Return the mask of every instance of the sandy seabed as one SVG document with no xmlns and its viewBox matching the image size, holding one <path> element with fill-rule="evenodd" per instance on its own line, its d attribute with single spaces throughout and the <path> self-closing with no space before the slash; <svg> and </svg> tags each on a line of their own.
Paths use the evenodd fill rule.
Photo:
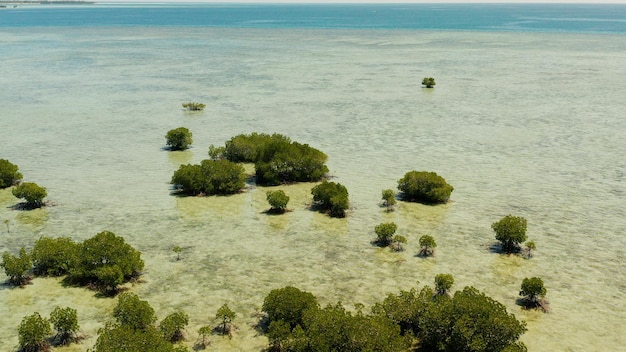
<svg viewBox="0 0 626 352">
<path fill-rule="evenodd" d="M 0 96 L 0 156 L 18 165 L 26 180 L 46 187 L 55 206 L 26 212 L 9 209 L 17 202 L 8 189 L 0 191 L 0 221 L 9 220 L 11 234 L 0 228 L 0 251 L 17 252 L 22 245 L 29 249 L 40 236 L 68 236 L 81 241 L 103 230 L 113 231 L 141 251 L 147 267 L 142 282 L 129 288 L 154 307 L 160 320 L 178 308 L 190 315 L 187 344 L 194 343 L 199 326 L 215 323 L 215 311 L 226 302 L 237 314 L 238 331 L 231 340 L 212 336 L 212 350 L 260 351 L 268 341 L 254 330 L 255 315 L 269 290 L 291 284 L 315 294 L 323 304 L 341 301 L 349 307 L 362 302 L 367 308 L 391 292 L 432 283 L 437 273 L 452 273 L 455 279 L 454 291 L 470 284 L 506 305 L 510 312 L 528 323 L 528 331 L 522 338 L 531 351 L 616 351 L 626 346 L 626 338 L 617 328 L 624 325 L 626 218 L 624 208 L 624 97 L 626 93 L 626 43 L 621 36 L 605 35 L 323 30 L 248 30 L 192 28 L 112 28 L 91 28 L 79 32 L 61 28 L 0 29 L 0 83 L 6 88 Z M 289 214 L 266 216 L 265 188 L 250 185 L 243 193 L 229 197 L 181 198 L 170 195 L 169 179 L 179 165 L 206 159 L 209 144 L 221 145 L 232 136 L 253 131 L 284 134 L 326 152 L 333 180 L 348 186 L 352 208 L 346 219 L 332 219 L 307 209 L 312 183 L 280 187 L 291 197 Z M 0 285 L 0 350 L 16 349 L 19 321 L 36 310 L 46 316 L 56 305 L 76 307 L 85 340 L 79 345 L 58 350 L 82 351 L 94 345 L 98 330 L 111 316 L 114 299 L 98 298 L 87 289 L 62 287 L 58 278 L 38 278 L 22 290 Z M 440 206 L 400 203 L 396 211 L 388 214 L 378 205 L 382 189 L 396 187 L 398 179 L 411 170 L 436 171 L 455 187 L 450 203 Z M 528 235 L 539 247 L 531 260 L 491 253 L 488 248 L 495 240 L 489 225 L 509 213 L 529 219 Z M 542 276 L 548 290 L 551 314 L 523 310 L 514 303 L 523 277 Z M 396 254 L 370 245 L 375 224 L 390 221 L 398 223 L 398 233 L 408 238 L 407 251 Z M 193 149 L 182 152 L 163 151 L 165 132 L 183 125 L 194 133 Z M 439 244 L 435 258 L 416 258 L 418 237 L 431 234 Z M 184 112 L 179 103 L 198 100 L 208 105 L 203 113 Z M 438 85 L 431 91 L 420 87 L 422 77 L 435 76 Z M 173 245 L 185 248 L 177 262 Z"/>
</svg>

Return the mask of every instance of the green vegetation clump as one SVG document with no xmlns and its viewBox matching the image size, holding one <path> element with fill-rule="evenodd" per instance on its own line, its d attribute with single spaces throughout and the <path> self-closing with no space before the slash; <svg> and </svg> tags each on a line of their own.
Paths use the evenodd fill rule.
<svg viewBox="0 0 626 352">
<path fill-rule="evenodd" d="M 271 207 L 269 211 L 271 213 L 285 213 L 287 205 L 290 199 L 290 197 L 286 195 L 284 191 L 280 190 L 275 191 L 266 191 L 266 198 Z"/>
<path fill-rule="evenodd" d="M 5 188 L 10 187 L 18 183 L 24 176 L 18 171 L 18 166 L 13 164 L 9 161 L 5 159 L 0 159 L 0 190 Z"/>
<path fill-rule="evenodd" d="M 175 313 L 167 317 L 160 325 L 160 329 L 155 328 L 156 317 L 153 309 L 147 301 L 141 299 L 133 293 L 124 293 L 118 297 L 118 303 L 113 312 L 116 322 L 107 323 L 104 327 L 98 331 L 99 336 L 93 349 L 94 352 L 180 352 L 189 351 L 183 346 L 175 346 L 170 342 L 172 337 L 177 335 L 177 330 L 186 324 L 186 314 Z"/>
<path fill-rule="evenodd" d="M 391 244 L 392 238 L 395 233 L 397 229 L 397 225 L 393 222 L 388 223 L 382 223 L 375 226 L 375 232 L 377 236 L 376 240 L 373 242 L 377 245 L 382 247 L 386 247 Z"/>
<path fill-rule="evenodd" d="M 47 351 L 49 347 L 47 340 L 47 338 L 52 332 L 49 321 L 37 312 L 23 318 L 18 328 L 18 332 L 20 351 L 29 352 Z"/>
<path fill-rule="evenodd" d="M 432 77 L 424 77 L 422 81 L 422 85 L 426 86 L 426 88 L 433 88 L 436 84 L 435 79 Z"/>
<path fill-rule="evenodd" d="M 317 298 L 313 294 L 288 285 L 287 287 L 272 290 L 265 298 L 262 306 L 262 310 L 267 313 L 268 318 L 270 322 L 277 321 L 282 321 L 289 325 L 290 330 L 298 326 L 303 326 L 303 313 L 309 309 L 318 308 Z"/>
<path fill-rule="evenodd" d="M 210 326 L 203 326 L 199 328 L 197 332 L 199 336 L 199 338 L 197 342 L 194 347 L 194 349 L 205 349 L 206 347 L 210 342 L 207 337 L 207 336 L 211 334 L 212 330 Z"/>
<path fill-rule="evenodd" d="M 57 340 L 59 345 L 66 345 L 76 340 L 76 333 L 80 330 L 77 314 L 77 310 L 70 307 L 62 308 L 56 306 L 50 315 L 50 321 L 53 325 L 57 333 L 54 340 Z"/>
<path fill-rule="evenodd" d="M 99 330 L 99 335 L 93 350 L 95 352 L 173 352 L 186 351 L 186 349 L 179 349 L 175 347 L 169 342 L 162 338 L 161 332 L 152 325 L 144 330 L 135 330 L 130 327 L 108 322 L 103 328 Z"/>
<path fill-rule="evenodd" d="M 20 184 L 12 190 L 12 194 L 17 198 L 22 198 L 26 200 L 26 206 L 29 208 L 40 208 L 43 204 L 43 199 L 47 196 L 47 192 L 45 188 L 41 187 L 35 183 L 25 182 Z"/>
<path fill-rule="evenodd" d="M 402 193 L 402 197 L 404 200 L 421 202 L 430 204 L 445 203 L 449 200 L 450 195 L 454 188 L 446 182 L 444 178 L 433 172 L 417 171 L 411 171 L 406 173 L 404 177 L 398 181 L 398 188 Z"/>
<path fill-rule="evenodd" d="M 189 195 L 224 195 L 233 194 L 239 192 L 245 185 L 246 178 L 243 166 L 237 164 L 228 160 L 203 160 L 200 165 L 181 165 L 172 177 L 171 183 L 177 185 L 182 193 Z"/>
<path fill-rule="evenodd" d="M 320 184 L 312 188 L 311 192 L 313 196 L 314 205 L 321 211 L 329 213 L 330 216 L 335 217 L 345 217 L 345 211 L 349 208 L 348 192 L 347 188 L 339 183 L 325 181 Z"/>
<path fill-rule="evenodd" d="M 406 350 L 409 346 L 409 339 L 400 335 L 400 328 L 391 321 L 376 315 L 370 315 L 366 316 L 360 313 L 354 315 L 346 310 L 340 303 L 322 308 L 318 306 L 316 297 L 311 294 L 292 287 L 287 287 L 271 291 L 265 299 L 263 310 L 268 313 L 269 326 L 267 330 L 267 335 L 270 341 L 270 350 L 283 351 L 397 351 Z"/>
<path fill-rule="evenodd" d="M 215 147 L 211 153 L 216 156 L 222 156 L 230 161 L 255 163 L 256 177 L 256 183 L 264 185 L 276 185 L 294 182 L 315 182 L 321 180 L 329 171 L 325 164 L 327 157 L 324 153 L 306 144 L 291 141 L 288 137 L 278 134 L 253 133 L 249 135 L 242 134 L 232 138 L 226 142 L 223 151 Z"/>
<path fill-rule="evenodd" d="M 404 250 L 404 246 L 403 245 L 407 243 L 407 241 L 406 237 L 399 235 L 394 235 L 391 241 L 391 247 L 392 251 L 396 252 L 400 252 Z"/>
<path fill-rule="evenodd" d="M 180 128 L 173 129 L 167 132 L 166 137 L 166 143 L 170 148 L 172 150 L 185 150 L 193 143 L 192 134 L 187 128 L 183 127 L 178 127 Z"/>
<path fill-rule="evenodd" d="M 454 282 L 454 277 L 450 274 L 439 274 L 435 276 L 435 289 L 437 294 L 439 295 L 443 295 L 448 294 L 449 290 L 452 286 Z"/>
<path fill-rule="evenodd" d="M 159 329 L 162 333 L 164 339 L 173 343 L 180 341 L 184 339 L 183 330 L 189 323 L 189 316 L 185 313 L 181 311 L 173 313 L 169 315 L 161 321 L 159 325 Z"/>
<path fill-rule="evenodd" d="M 222 335 L 231 335 L 233 326 L 232 322 L 236 316 L 236 313 L 229 308 L 227 304 L 223 304 L 218 310 L 216 314 L 215 319 L 219 320 L 220 323 L 217 329 Z"/>
<path fill-rule="evenodd" d="M 419 240 L 420 250 L 418 254 L 420 256 L 425 256 L 423 257 L 431 256 L 434 254 L 434 250 L 437 246 L 437 245 L 433 237 L 429 235 L 422 235 Z"/>
<path fill-rule="evenodd" d="M 529 241 L 525 243 L 526 257 L 528 258 L 532 258 L 533 256 L 533 251 L 536 250 L 536 245 L 534 241 Z"/>
<path fill-rule="evenodd" d="M 526 240 L 527 220 L 524 218 L 511 215 L 508 215 L 497 222 L 494 222 L 491 226 L 496 234 L 496 239 L 501 242 L 502 251 L 506 253 L 520 252 L 520 244 Z"/>
<path fill-rule="evenodd" d="M 156 318 L 154 310 L 147 301 L 140 299 L 135 293 L 122 293 L 118 298 L 118 303 L 114 309 L 113 315 L 121 326 L 125 326 L 135 330 L 145 330 L 156 322 Z"/>
<path fill-rule="evenodd" d="M 77 262 L 77 254 L 79 245 L 71 239 L 62 237 L 58 238 L 42 237 L 37 240 L 31 253 L 33 264 L 35 274 L 45 276 L 59 276 L 68 274 L 73 265 Z"/>
<path fill-rule="evenodd" d="M 507 313 L 505 306 L 482 293 L 472 287 L 466 287 L 461 291 L 457 291 L 452 298 L 442 296 L 425 304 L 424 309 L 418 320 L 419 331 L 415 332 L 420 342 L 420 351 L 433 351 L 437 350 L 454 351 L 526 351 L 526 347 L 518 341 L 520 337 L 526 330 L 525 323 L 518 321 L 513 314 Z"/>
<path fill-rule="evenodd" d="M 391 189 L 386 189 L 382 191 L 382 204 L 385 208 L 386 206 L 387 211 L 393 211 L 394 207 L 397 202 L 395 196 L 396 198 L 396 193 Z"/>
<path fill-rule="evenodd" d="M 526 306 L 535 307 L 540 306 L 541 302 L 539 300 L 545 296 L 547 292 L 542 279 L 538 277 L 533 277 L 531 278 L 524 278 L 521 285 L 521 289 L 519 293 L 523 298 L 523 302 Z"/>
<path fill-rule="evenodd" d="M 19 252 L 19 256 L 15 256 L 6 251 L 2 257 L 3 260 L 0 266 L 4 268 L 6 274 L 9 278 L 9 282 L 13 285 L 20 286 L 27 284 L 30 280 L 30 272 L 33 267 L 31 255 L 22 247 Z"/>
<path fill-rule="evenodd" d="M 186 103 L 182 103 L 182 107 L 187 110 L 192 111 L 198 111 L 205 110 L 203 109 L 207 106 L 205 104 L 196 102 L 184 102 Z"/>
<path fill-rule="evenodd" d="M 68 274 L 68 281 L 91 286 L 106 294 L 112 294 L 117 292 L 118 286 L 134 277 L 138 276 L 144 267 L 144 263 L 141 257 L 141 253 L 125 242 L 123 238 L 108 231 L 104 231 L 85 241 L 79 245 L 76 255 L 76 259 Z"/>
</svg>

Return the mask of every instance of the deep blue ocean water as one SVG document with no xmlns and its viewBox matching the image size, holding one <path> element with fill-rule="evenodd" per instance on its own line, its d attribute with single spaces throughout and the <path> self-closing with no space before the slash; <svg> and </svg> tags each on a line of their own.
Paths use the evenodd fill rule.
<svg viewBox="0 0 626 352">
<path fill-rule="evenodd" d="M 25 5 L 0 9 L 0 27 L 42 27 L 109 26 L 174 26 L 235 28 L 374 29 L 437 30 L 466 31 L 559 32 L 588 33 L 626 33 L 626 5 L 522 4 L 333 4 L 284 5 L 164 4 L 129 5 L 125 4 L 93 4 L 89 5 Z"/>
</svg>

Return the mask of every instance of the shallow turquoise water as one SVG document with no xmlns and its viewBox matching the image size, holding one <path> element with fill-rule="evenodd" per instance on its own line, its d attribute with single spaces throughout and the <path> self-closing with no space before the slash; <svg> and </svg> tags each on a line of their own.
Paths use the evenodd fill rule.
<svg viewBox="0 0 626 352">
<path fill-rule="evenodd" d="M 15 251 L 44 235 L 85 239 L 106 228 L 124 237 L 142 252 L 146 265 L 145 282 L 131 288 L 154 306 L 160 319 L 178 307 L 190 313 L 189 342 L 195 340 L 197 327 L 210 323 L 218 307 L 227 302 L 238 314 L 239 333 L 231 340 L 213 339 L 217 350 L 259 350 L 267 342 L 251 328 L 254 313 L 269 290 L 289 284 L 314 292 L 323 303 L 374 303 L 387 293 L 431 283 L 437 273 L 453 273 L 456 290 L 471 284 L 502 302 L 529 326 L 523 340 L 532 351 L 550 350 L 571 351 L 619 350 L 626 342 L 616 327 L 623 325 L 625 282 L 624 154 L 625 41 L 618 35 L 393 31 L 170 28 L 86 28 L 78 32 L 70 28 L 4 28 L 0 30 L 0 86 L 7 87 L 0 96 L 1 156 L 19 165 L 25 179 L 46 187 L 54 206 L 25 213 L 9 209 L 16 201 L 7 190 L 0 191 L 0 219 L 9 220 L 12 233 L 1 232 L 0 251 Z M 285 186 L 293 211 L 281 217 L 266 216 L 265 188 L 251 186 L 246 192 L 232 197 L 178 198 L 169 195 L 169 178 L 178 165 L 204 159 L 210 144 L 221 144 L 235 134 L 255 132 L 282 133 L 327 152 L 333 179 L 347 186 L 353 208 L 346 220 L 331 219 L 307 210 L 312 185 Z M 56 304 L 75 306 L 88 339 L 76 351 L 90 347 L 115 301 L 94 299 L 92 291 L 62 288 L 55 280 L 39 279 L 24 289 L 0 288 L 0 350 L 17 346 L 16 329 L 22 317 L 36 310 L 47 315 Z M 377 205 L 382 188 L 393 188 L 405 172 L 415 169 L 436 171 L 455 187 L 450 204 L 436 207 L 402 203 L 396 212 L 388 215 Z M 489 224 L 510 213 L 528 218 L 530 238 L 538 244 L 535 258 L 528 260 L 491 254 L 488 247 L 495 240 Z M 523 311 L 514 303 L 523 277 L 543 277 L 552 309 L 550 315 Z M 394 220 L 409 241 L 408 250 L 398 255 L 370 246 L 375 224 Z M 163 150 L 167 129 L 186 126 L 195 134 L 193 149 L 172 154 Z M 414 257 L 419 236 L 432 234 L 439 244 L 436 258 L 425 260 Z M 204 113 L 182 112 L 180 103 L 192 100 L 208 104 Z M 437 87 L 428 91 L 419 85 L 424 76 L 436 77 Z M 174 245 L 184 246 L 183 259 L 175 262 Z"/>
</svg>

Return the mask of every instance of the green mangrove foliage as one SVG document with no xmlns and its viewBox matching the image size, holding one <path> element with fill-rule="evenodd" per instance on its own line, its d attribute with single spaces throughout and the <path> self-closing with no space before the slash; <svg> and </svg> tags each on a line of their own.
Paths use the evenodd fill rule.
<svg viewBox="0 0 626 352">
<path fill-rule="evenodd" d="M 345 212 L 349 207 L 348 192 L 347 188 L 339 183 L 324 181 L 322 183 L 313 187 L 311 191 L 313 198 L 314 205 L 322 212 L 326 212 L 333 217 L 345 217 Z"/>
<path fill-rule="evenodd" d="M 449 274 L 437 274 L 435 277 L 435 290 L 438 295 L 447 295 L 454 282 L 454 280 L 453 275 Z"/>
<path fill-rule="evenodd" d="M 172 150 L 186 150 L 193 142 L 192 133 L 186 127 L 180 127 L 175 129 L 169 130 L 166 135 L 166 143 L 170 148 Z"/>
<path fill-rule="evenodd" d="M 59 276 L 68 274 L 71 268 L 76 264 L 78 260 L 77 256 L 78 252 L 79 244 L 68 238 L 61 237 L 57 238 L 42 237 L 37 240 L 31 253 L 35 275 L 44 276 Z"/>
<path fill-rule="evenodd" d="M 232 138 L 225 143 L 225 147 L 221 154 L 225 158 L 234 162 L 244 162 L 255 163 L 256 177 L 256 183 L 264 185 L 276 185 L 294 182 L 313 182 L 321 180 L 329 171 L 325 164 L 327 157 L 324 153 L 306 144 L 291 141 L 288 137 L 278 134 L 253 133 L 249 135 L 242 134 Z M 219 155 L 218 150 L 214 149 L 213 155 Z"/>
<path fill-rule="evenodd" d="M 506 253 L 520 252 L 520 244 L 526 240 L 527 220 L 524 218 L 511 215 L 508 215 L 491 225 L 496 234 L 496 239 L 501 242 L 502 251 Z"/>
<path fill-rule="evenodd" d="M 271 207 L 269 211 L 271 213 L 285 213 L 287 205 L 290 199 L 290 197 L 286 195 L 284 191 L 280 190 L 274 191 L 266 191 L 266 198 Z"/>
<path fill-rule="evenodd" d="M 43 204 L 43 200 L 47 195 L 46 188 L 40 186 L 35 183 L 28 182 L 21 183 L 12 190 L 12 194 L 17 198 L 23 198 L 26 202 L 26 206 L 29 208 L 40 208 Z"/>
<path fill-rule="evenodd" d="M 423 257 L 432 256 L 434 253 L 435 249 L 437 245 L 433 237 L 429 235 L 424 235 L 419 238 L 420 251 L 419 249 L 418 255 Z"/>
<path fill-rule="evenodd" d="M 207 106 L 205 104 L 196 102 L 184 102 L 186 103 L 182 103 L 182 107 L 187 110 L 192 111 L 198 111 L 205 110 L 203 109 Z"/>
<path fill-rule="evenodd" d="M 31 255 L 22 247 L 19 252 L 19 256 L 15 256 L 6 251 L 2 257 L 3 260 L 0 266 L 4 268 L 6 274 L 9 278 L 8 282 L 13 285 L 20 286 L 27 284 L 30 280 L 30 272 L 33 267 Z"/>
<path fill-rule="evenodd" d="M 224 195 L 233 194 L 239 192 L 245 185 L 246 178 L 243 166 L 227 160 L 202 160 L 201 165 L 181 165 L 179 169 L 175 172 L 170 182 L 177 186 L 182 193 L 189 195 Z"/>
<path fill-rule="evenodd" d="M 533 277 L 531 278 L 524 278 L 521 285 L 521 289 L 519 293 L 523 297 L 522 302 L 527 306 L 532 307 L 536 307 L 541 305 L 540 299 L 546 296 L 547 291 L 545 287 L 542 279 L 538 277 Z"/>
<path fill-rule="evenodd" d="M 125 242 L 123 238 L 108 231 L 103 231 L 81 243 L 77 243 L 70 239 L 62 237 L 56 238 L 42 237 L 36 241 L 32 252 L 28 253 L 22 248 L 19 258 L 5 252 L 2 265 L 11 281 L 16 283 L 24 282 L 32 269 L 35 274 L 44 276 L 48 275 L 55 276 L 66 275 L 65 282 L 82 285 L 86 285 L 108 294 L 115 293 L 120 285 L 139 275 L 145 266 L 141 257 L 141 253 Z"/>
<path fill-rule="evenodd" d="M 147 301 L 141 299 L 133 293 L 124 293 L 118 297 L 118 303 L 114 309 L 113 315 L 117 321 L 108 323 L 98 332 L 99 336 L 94 347 L 94 352 L 182 352 L 189 351 L 183 346 L 174 346 L 170 341 L 186 323 L 187 318 L 185 314 L 177 312 L 169 316 L 161 322 L 158 330 L 155 326 L 156 318 L 153 309 Z"/>
<path fill-rule="evenodd" d="M 236 313 L 229 308 L 227 304 L 223 304 L 218 310 L 216 314 L 215 319 L 220 321 L 219 325 L 217 329 L 223 336 L 232 334 L 233 323 L 232 322 L 236 316 Z"/>
<path fill-rule="evenodd" d="M 145 330 L 156 322 L 156 318 L 154 310 L 147 301 L 140 299 L 135 293 L 122 293 L 118 298 L 118 303 L 114 309 L 113 314 L 119 324 L 130 328 L 134 330 Z"/>
<path fill-rule="evenodd" d="M 397 203 L 396 198 L 396 193 L 391 189 L 386 189 L 382 191 L 382 204 L 385 208 L 386 206 L 387 211 L 393 211 L 396 203 Z"/>
<path fill-rule="evenodd" d="M 445 203 L 447 202 L 454 188 L 446 182 L 444 178 L 433 172 L 419 171 L 411 171 L 406 173 L 404 177 L 398 181 L 398 188 L 402 193 L 402 200 L 421 202 L 430 204 Z"/>
<path fill-rule="evenodd" d="M 467 287 L 451 296 L 447 295 L 437 295 L 430 286 L 426 286 L 419 291 L 413 289 L 409 291 L 402 291 L 398 294 L 390 294 L 381 303 L 377 303 L 372 309 L 373 313 L 386 318 L 398 325 L 405 336 L 413 336 L 420 342 L 417 351 L 466 351 L 470 352 L 487 351 L 526 351 L 526 347 L 518 341 L 521 335 L 526 331 L 525 323 L 518 321 L 513 314 L 507 314 L 505 306 L 494 300 L 472 287 Z"/>
<path fill-rule="evenodd" d="M 206 347 L 210 342 L 208 339 L 208 335 L 210 335 L 212 331 L 211 327 L 209 326 L 203 326 L 199 328 L 197 332 L 199 336 L 199 338 L 194 347 L 196 349 L 205 349 Z"/>
<path fill-rule="evenodd" d="M 68 281 L 92 286 L 104 293 L 116 293 L 118 286 L 134 277 L 138 276 L 144 267 L 144 261 L 140 258 L 141 253 L 125 242 L 123 238 L 108 231 L 103 231 L 91 238 L 86 240 L 78 246 L 75 263 L 68 273 Z"/>
<path fill-rule="evenodd" d="M 18 183 L 24 176 L 17 170 L 19 170 L 18 166 L 13 164 L 9 161 L 5 159 L 0 159 L 0 189 L 10 187 Z"/>
<path fill-rule="evenodd" d="M 404 246 L 403 245 L 407 243 L 407 241 L 406 237 L 399 235 L 395 235 L 391 240 L 391 244 L 390 246 L 392 251 L 396 252 L 400 252 L 404 250 Z"/>
<path fill-rule="evenodd" d="M 181 311 L 177 311 L 169 315 L 165 318 L 159 323 L 159 329 L 162 333 L 164 339 L 173 343 L 184 339 L 183 330 L 189 323 L 189 316 L 185 313 Z"/>
<path fill-rule="evenodd" d="M 18 332 L 20 351 L 29 352 L 47 351 L 49 348 L 47 338 L 52 332 L 49 321 L 37 312 L 23 318 L 18 328 Z"/>
<path fill-rule="evenodd" d="M 536 249 L 536 245 L 534 241 L 529 241 L 525 243 L 526 258 L 532 258 L 533 256 L 533 251 L 537 250 Z"/>
<path fill-rule="evenodd" d="M 281 321 L 288 325 L 290 330 L 303 325 L 303 315 L 306 310 L 311 309 L 318 308 L 317 298 L 313 294 L 291 286 L 272 290 L 265 298 L 262 306 L 262 310 L 267 313 L 268 318 L 270 322 Z"/>
<path fill-rule="evenodd" d="M 76 335 L 80 328 L 78 320 L 77 310 L 70 307 L 62 308 L 56 306 L 50 314 L 50 321 L 53 325 L 57 333 L 54 339 L 56 340 L 58 345 L 65 345 L 69 344 L 77 339 Z"/>
<path fill-rule="evenodd" d="M 309 293 L 293 287 L 286 287 L 282 289 L 272 290 L 265 299 L 263 309 L 267 314 L 269 322 L 267 333 L 271 346 L 271 350 L 282 351 L 396 351 L 404 350 L 409 347 L 408 339 L 400 335 L 400 328 L 392 322 L 379 316 L 372 315 L 368 316 L 361 314 L 354 315 L 346 310 L 340 303 L 322 308 L 318 306 L 316 297 Z"/>
<path fill-rule="evenodd" d="M 397 229 L 397 224 L 392 222 L 388 223 L 382 223 L 375 226 L 375 232 L 377 237 L 374 242 L 377 246 L 386 247 L 391 244 L 392 238 L 395 233 Z"/>
<path fill-rule="evenodd" d="M 422 81 L 422 85 L 426 86 L 426 88 L 433 88 L 436 84 L 435 79 L 432 77 L 424 77 Z"/>
</svg>

